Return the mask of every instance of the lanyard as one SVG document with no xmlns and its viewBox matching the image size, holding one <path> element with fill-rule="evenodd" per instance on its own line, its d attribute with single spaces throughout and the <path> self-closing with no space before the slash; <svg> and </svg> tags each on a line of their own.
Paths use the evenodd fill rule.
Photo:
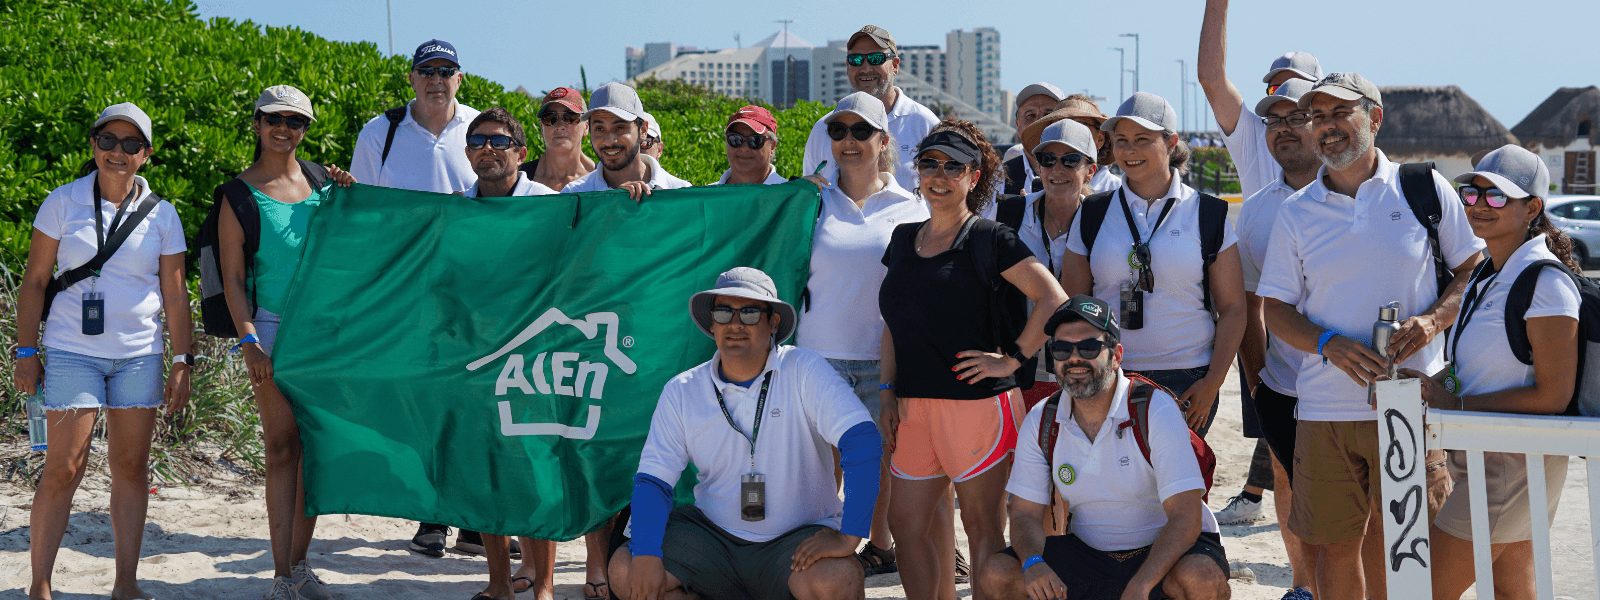
<svg viewBox="0 0 1600 600">
<path fill-rule="evenodd" d="M 1051 240 L 1046 222 L 1046 206 L 1047 198 L 1042 194 L 1035 203 L 1035 209 L 1036 217 L 1040 231 L 1040 235 L 1045 251 L 1045 259 L 1052 275 L 1059 277 L 1060 275 L 1054 262 L 1054 257 Z"/>
<path fill-rule="evenodd" d="M 744 432 L 738 428 L 726 404 L 723 395 L 713 382 L 713 391 L 724 416 L 730 426 L 748 441 L 749 447 L 751 471 L 755 472 L 755 447 L 761 426 L 764 409 L 768 394 L 772 371 L 768 371 L 763 379 L 757 402 L 752 432 L 749 436 L 745 436 Z"/>
<path fill-rule="evenodd" d="M 1492 269 L 1492 262 L 1485 260 L 1473 275 L 1467 292 L 1463 300 L 1463 308 L 1459 315 L 1455 325 L 1450 333 L 1450 342 L 1446 348 L 1447 352 L 1446 361 L 1454 367 L 1458 353 L 1459 343 L 1467 325 L 1486 299 L 1488 290 L 1501 272 Z"/>
<path fill-rule="evenodd" d="M 97 251 L 102 249 L 108 237 L 108 232 L 105 228 L 99 206 L 103 200 L 97 177 L 92 187 L 95 200 L 95 208 L 94 213 L 96 228 Z M 124 200 L 115 213 L 108 231 L 114 233 L 121 225 L 126 210 L 130 204 L 132 193 L 130 193 L 130 198 Z"/>
<path fill-rule="evenodd" d="M 1126 200 L 1125 187 L 1119 189 L 1119 198 L 1121 207 L 1135 247 L 1143 247 L 1147 250 L 1150 243 L 1142 240 L 1134 221 L 1131 211 Z M 1156 222 L 1151 229 L 1153 238 L 1177 202 L 1177 198 L 1169 198 L 1159 214 Z"/>
</svg>

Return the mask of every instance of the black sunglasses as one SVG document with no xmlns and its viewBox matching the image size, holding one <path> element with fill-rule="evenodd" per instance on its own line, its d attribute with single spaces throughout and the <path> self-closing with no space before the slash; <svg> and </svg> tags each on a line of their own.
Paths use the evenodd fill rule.
<svg viewBox="0 0 1600 600">
<path fill-rule="evenodd" d="M 728 324 L 732 322 L 736 311 L 740 322 L 745 325 L 756 325 L 766 315 L 772 312 L 771 307 L 748 306 L 736 309 L 725 305 L 717 305 L 711 309 L 711 316 L 713 321 L 718 324 Z"/>
<path fill-rule="evenodd" d="M 881 51 L 869 53 L 852 53 L 847 55 L 847 63 L 849 66 L 858 67 L 865 63 L 874 66 L 879 66 L 891 59 L 896 57 L 896 54 Z"/>
<path fill-rule="evenodd" d="M 114 148 L 120 145 L 122 151 L 126 154 L 132 155 L 137 153 L 148 146 L 144 139 L 140 137 L 133 137 L 119 138 L 112 134 L 108 133 L 102 133 L 94 137 L 95 144 L 101 151 L 110 151 Z"/>
<path fill-rule="evenodd" d="M 735 148 L 742 146 L 755 150 L 761 149 L 767 143 L 767 137 L 763 135 L 754 135 L 748 136 L 737 133 L 728 133 L 725 138 L 728 146 Z"/>
<path fill-rule="evenodd" d="M 1047 152 L 1039 152 L 1034 155 L 1035 159 L 1042 168 L 1050 168 L 1059 163 L 1064 169 L 1076 169 L 1089 159 L 1083 154 L 1075 152 L 1058 155 Z"/>
<path fill-rule="evenodd" d="M 472 134 L 467 136 L 466 146 L 470 149 L 475 150 L 481 149 L 486 145 L 497 150 L 506 150 L 521 145 L 510 136 L 501 134 L 492 135 L 480 134 Z"/>
<path fill-rule="evenodd" d="M 1054 361 L 1058 363 L 1065 363 L 1075 351 L 1080 358 L 1087 360 L 1097 358 L 1107 346 L 1104 340 L 1097 338 L 1078 341 L 1054 340 L 1047 343 L 1046 347 Z"/>
<path fill-rule="evenodd" d="M 556 125 L 558 121 L 563 124 L 570 125 L 577 124 L 581 119 L 578 114 L 568 111 L 564 111 L 558 114 L 554 111 L 545 111 L 539 113 L 538 118 L 541 124 L 546 127 L 550 127 Z"/>
<path fill-rule="evenodd" d="M 1300 112 L 1296 112 L 1284 117 L 1270 116 L 1260 118 L 1262 122 L 1269 130 L 1285 125 L 1290 128 L 1301 128 L 1310 124 L 1312 120 L 1308 113 Z"/>
<path fill-rule="evenodd" d="M 258 113 L 258 118 L 269 126 L 277 126 L 286 124 L 289 129 L 298 130 L 303 130 L 308 128 L 310 119 L 300 115 L 285 115 L 273 113 Z"/>
<path fill-rule="evenodd" d="M 921 158 L 916 163 L 916 169 L 921 177 L 930 177 L 942 170 L 944 176 L 952 179 L 961 176 L 968 168 L 967 164 L 955 160 L 941 161 L 931 158 Z"/>
<path fill-rule="evenodd" d="M 871 138 L 871 136 L 880 130 L 867 123 L 860 122 L 847 126 L 841 123 L 835 122 L 827 124 L 827 133 L 830 138 L 835 141 L 840 141 L 844 140 L 847 134 L 859 141 L 865 141 Z"/>
<path fill-rule="evenodd" d="M 414 72 L 423 77 L 433 77 L 448 78 L 452 77 L 460 71 L 458 67 L 437 66 L 433 67 L 418 67 L 414 69 Z"/>
</svg>

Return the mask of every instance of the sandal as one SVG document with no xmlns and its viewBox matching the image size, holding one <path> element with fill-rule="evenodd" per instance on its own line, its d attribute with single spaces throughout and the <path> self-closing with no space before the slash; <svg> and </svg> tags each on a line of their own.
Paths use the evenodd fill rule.
<svg viewBox="0 0 1600 600">
<path fill-rule="evenodd" d="M 513 576 L 510 580 L 514 594 L 519 594 L 530 590 L 534 585 L 534 581 L 530 578 L 526 576 Z M 525 587 L 518 587 L 520 582 L 525 582 Z"/>
<path fill-rule="evenodd" d="M 611 600 L 611 595 L 609 591 L 609 586 L 608 582 L 586 582 L 584 586 L 586 590 L 590 589 L 594 589 L 594 594 L 585 593 L 585 600 Z"/>
<path fill-rule="evenodd" d="M 862 564 L 866 576 L 895 573 L 898 571 L 895 555 L 891 550 L 883 550 L 869 543 L 856 556 Z"/>
</svg>

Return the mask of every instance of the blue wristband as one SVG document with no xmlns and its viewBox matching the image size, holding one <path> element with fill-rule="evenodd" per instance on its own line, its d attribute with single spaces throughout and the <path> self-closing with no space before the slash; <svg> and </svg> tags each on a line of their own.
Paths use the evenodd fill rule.
<svg viewBox="0 0 1600 600">
<path fill-rule="evenodd" d="M 895 389 L 895 386 L 891 383 L 881 383 L 879 387 L 879 391 L 891 391 Z"/>
<path fill-rule="evenodd" d="M 230 348 L 230 352 L 238 352 L 244 344 L 251 343 L 261 343 L 256 334 L 251 334 L 247 334 L 240 338 L 240 341 Z"/>
<path fill-rule="evenodd" d="M 1318 355 L 1323 356 L 1323 362 L 1327 363 L 1327 358 L 1324 352 L 1326 344 L 1333 338 L 1339 334 L 1331 329 L 1327 329 L 1318 337 L 1317 350 Z"/>
<path fill-rule="evenodd" d="M 15 348 L 15 358 L 20 359 L 37 356 L 39 350 L 35 347 L 28 347 L 24 346 Z"/>
<path fill-rule="evenodd" d="M 1041 555 L 1036 554 L 1026 559 L 1023 564 L 1021 569 L 1024 573 L 1032 567 L 1045 561 Z"/>
</svg>

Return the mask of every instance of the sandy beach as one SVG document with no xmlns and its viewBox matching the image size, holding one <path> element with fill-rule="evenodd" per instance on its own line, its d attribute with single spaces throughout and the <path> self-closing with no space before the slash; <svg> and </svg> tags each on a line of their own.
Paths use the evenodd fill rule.
<svg viewBox="0 0 1600 600">
<path fill-rule="evenodd" d="M 235 478 L 216 478 L 194 487 L 158 487 L 151 499 L 140 573 L 143 589 L 161 599 L 258 599 L 266 591 L 271 573 L 261 483 Z M 310 560 L 328 584 L 343 598 L 400 600 L 472 597 L 486 576 L 483 559 L 452 554 L 438 560 L 414 554 L 405 549 L 415 525 L 394 519 L 362 516 L 323 516 Z M 87 477 L 74 502 L 74 512 L 55 571 L 56 597 L 72 600 L 107 597 L 112 576 L 111 527 L 106 510 L 109 488 L 103 469 Z M 1234 568 L 1233 597 L 1246 600 L 1277 600 L 1288 587 L 1291 579 L 1268 495 L 1267 519 L 1247 526 L 1224 527 L 1224 541 Z M 1554 527 L 1555 580 L 1558 597 L 1594 598 L 1595 584 L 1590 558 L 1588 503 L 1583 462 L 1574 459 Z M 0 598 L 22 598 L 29 579 L 27 522 L 32 491 L 14 483 L 0 483 Z M 1230 375 L 1216 425 L 1209 439 L 1219 458 L 1212 504 L 1219 509 L 1240 487 L 1255 443 L 1241 438 L 1238 388 Z M 556 594 L 558 598 L 582 598 L 584 546 L 580 540 L 559 545 Z M 868 598 L 905 598 L 897 574 L 868 579 Z M 971 596 L 963 586 L 961 597 Z"/>
</svg>

